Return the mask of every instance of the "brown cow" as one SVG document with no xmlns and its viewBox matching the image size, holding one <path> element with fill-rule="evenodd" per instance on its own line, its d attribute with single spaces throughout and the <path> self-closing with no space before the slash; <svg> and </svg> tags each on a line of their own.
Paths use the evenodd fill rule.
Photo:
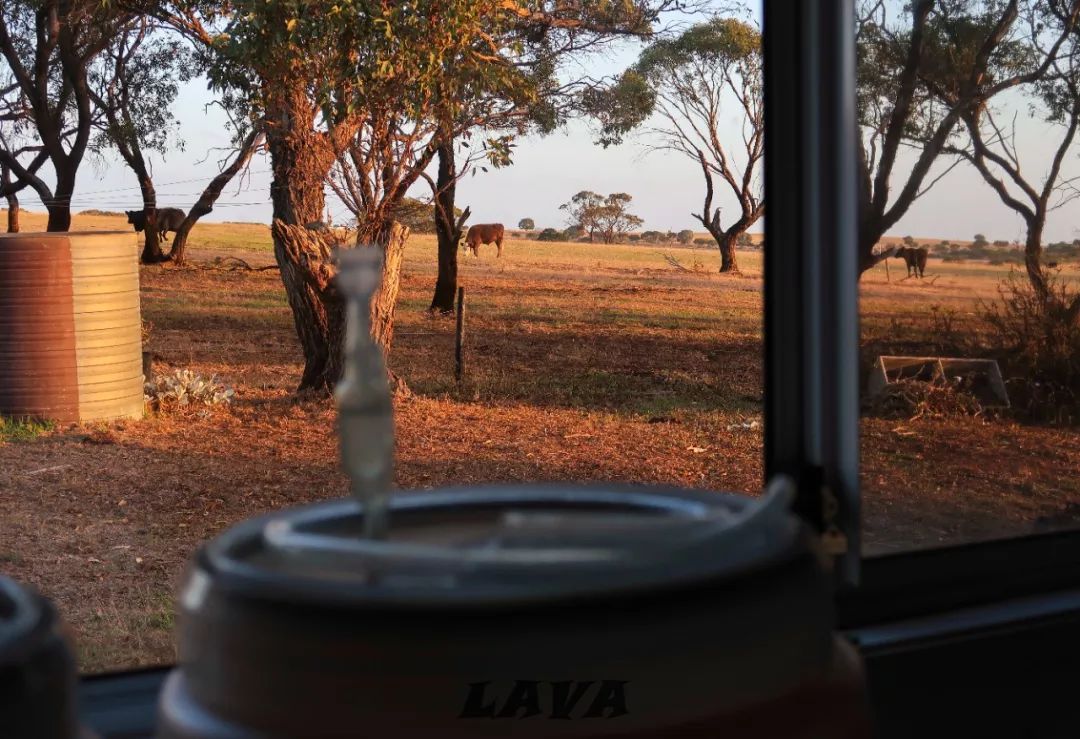
<svg viewBox="0 0 1080 739">
<path fill-rule="evenodd" d="M 497 257 L 501 257 L 504 232 L 504 226 L 500 223 L 493 224 L 479 224 L 471 226 L 468 231 L 465 242 L 466 250 L 471 249 L 475 257 L 479 257 L 479 246 L 494 243 L 498 248 Z"/>
</svg>

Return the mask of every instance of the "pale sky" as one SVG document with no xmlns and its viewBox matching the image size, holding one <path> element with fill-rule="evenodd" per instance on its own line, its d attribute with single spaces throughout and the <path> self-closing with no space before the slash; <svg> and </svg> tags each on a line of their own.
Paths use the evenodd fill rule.
<svg viewBox="0 0 1080 739">
<path fill-rule="evenodd" d="M 458 207 L 472 206 L 472 223 L 501 222 L 514 228 L 522 217 L 532 217 L 538 227 L 566 227 L 566 218 L 558 208 L 576 192 L 587 189 L 602 193 L 627 192 L 634 198 L 631 211 L 645 220 L 644 229 L 673 230 L 701 227 L 689 214 L 700 210 L 705 189 L 697 162 L 672 153 L 647 153 L 642 142 L 632 141 L 606 150 L 593 144 L 591 132 L 584 123 L 577 122 L 546 138 L 532 137 L 519 141 L 512 167 L 466 177 L 458 187 Z M 893 234 L 964 240 L 983 232 L 990 240 L 1023 238 L 1023 222 L 1006 207 L 971 168 L 961 164 L 924 197 L 893 230 Z M 221 155 L 208 151 L 229 144 L 220 111 L 205 106 L 211 98 L 202 79 L 186 85 L 174 106 L 187 150 L 152 159 L 160 206 L 190 207 L 200 188 L 217 173 L 216 161 Z M 79 175 L 74 211 L 95 208 L 120 211 L 139 207 L 139 194 L 132 174 L 114 154 L 103 164 L 86 161 Z M 268 159 L 254 160 L 249 179 L 242 184 L 234 182 L 225 192 L 208 221 L 270 221 Z M 1044 173 L 1058 130 L 1027 119 L 1023 112 L 1018 123 L 1018 143 L 1026 171 L 1034 176 Z M 1080 238 L 1080 202 L 1073 202 L 1051 215 L 1045 235 L 1046 242 Z M 592 59 L 589 71 L 593 76 L 620 71 L 635 59 L 640 47 L 628 43 L 604 59 Z M 1079 148 L 1068 156 L 1065 173 L 1080 174 Z M 331 215 L 336 223 L 345 223 L 350 215 L 337 203 L 331 205 Z M 23 191 L 24 208 L 42 210 L 32 192 Z M 734 110 L 726 125 L 727 136 L 739 136 Z"/>
</svg>

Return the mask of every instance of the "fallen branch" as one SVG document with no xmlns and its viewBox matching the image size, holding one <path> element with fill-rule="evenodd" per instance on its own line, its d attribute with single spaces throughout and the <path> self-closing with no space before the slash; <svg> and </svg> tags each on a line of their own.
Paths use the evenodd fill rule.
<svg viewBox="0 0 1080 739">
<path fill-rule="evenodd" d="M 664 253 L 661 254 L 667 263 L 673 267 L 683 272 L 689 273 L 693 271 L 684 266 L 675 258 L 668 254 Z"/>
<path fill-rule="evenodd" d="M 252 271 L 265 271 L 278 269 L 278 265 L 274 264 L 258 267 L 254 267 L 244 260 L 237 257 L 227 256 L 229 257 L 215 257 L 210 266 L 203 265 L 204 268 L 215 269 L 229 262 L 235 263 L 225 269 L 229 271 L 243 270 Z"/>
</svg>

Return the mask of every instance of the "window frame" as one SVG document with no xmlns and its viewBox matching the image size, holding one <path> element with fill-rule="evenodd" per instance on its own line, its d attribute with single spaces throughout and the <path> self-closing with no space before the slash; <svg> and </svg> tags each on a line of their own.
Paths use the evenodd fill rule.
<svg viewBox="0 0 1080 739">
<path fill-rule="evenodd" d="M 838 626 L 876 650 L 986 632 L 1006 624 L 1037 624 L 1080 613 L 1080 578 L 1080 531 L 1067 531 L 861 559 L 858 470 L 859 427 L 857 226 L 855 158 L 858 132 L 854 103 L 854 0 L 762 0 L 764 49 L 766 237 L 772 244 L 764 253 L 765 476 L 788 473 L 798 481 L 795 511 L 820 533 L 834 525 L 847 535 L 847 548 L 835 556 Z M 158 690 L 173 664 L 157 667 L 80 676 L 79 714 L 84 723 L 109 737 L 145 736 L 155 716 Z"/>
<path fill-rule="evenodd" d="M 857 628 L 1041 595 L 1054 599 L 1057 593 L 1080 588 L 1080 530 L 1029 535 L 862 558 L 860 522 L 858 372 L 857 174 L 855 160 L 859 138 L 855 105 L 854 0 L 763 0 L 765 107 L 766 238 L 765 263 L 765 477 L 792 473 L 799 485 L 794 510 L 820 533 L 833 524 L 847 536 L 847 549 L 835 555 L 838 623 L 842 628 Z M 1060 607 L 1072 608 L 1066 597 Z"/>
<path fill-rule="evenodd" d="M 765 454 L 766 478 L 785 473 L 795 478 L 798 490 L 794 510 L 830 542 L 839 583 L 852 587 L 858 583 L 861 551 L 858 434 L 859 428 L 857 214 L 854 8 L 850 0 L 763 0 L 765 158 L 764 342 Z"/>
</svg>

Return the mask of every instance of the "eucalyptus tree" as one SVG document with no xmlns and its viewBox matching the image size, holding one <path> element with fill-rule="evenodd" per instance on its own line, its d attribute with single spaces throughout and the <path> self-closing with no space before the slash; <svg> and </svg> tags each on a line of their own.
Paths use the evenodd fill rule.
<svg viewBox="0 0 1080 739">
<path fill-rule="evenodd" d="M 0 4 L 0 53 L 10 72 L 13 86 L 5 90 L 40 149 L 32 153 L 20 145 L 0 147 L 0 163 L 7 167 L 16 183 L 31 187 L 40 197 L 48 212 L 48 231 L 66 231 L 70 228 L 72 199 L 78 171 L 90 144 L 97 110 L 93 102 L 88 72 L 96 60 L 139 12 L 134 6 L 90 0 L 7 0 Z M 55 185 L 50 187 L 39 170 L 46 160 L 52 166 Z M 33 156 L 28 164 L 21 153 Z"/>
<path fill-rule="evenodd" d="M 454 122 L 470 98 L 447 91 L 500 88 L 501 80 L 516 77 L 516 62 L 524 41 L 504 46 L 512 28 L 541 40 L 549 34 L 588 34 L 595 24 L 640 23 L 660 7 L 671 7 L 674 0 L 649 0 L 614 4 L 597 0 L 569 5 L 549 0 L 423 0 L 412 3 L 378 3 L 367 0 L 237 0 L 229 4 L 175 2 L 166 12 L 176 27 L 193 36 L 204 36 L 215 54 L 210 77 L 216 89 L 247 96 L 254 110 L 263 118 L 273 174 L 271 189 L 274 250 L 306 361 L 299 389 L 328 392 L 340 375 L 344 319 L 343 304 L 334 284 L 333 245 L 318 226 L 325 218 L 325 182 L 376 111 L 392 111 L 395 120 L 421 124 Z M 404 234 L 392 221 L 382 223 L 369 238 L 384 254 L 383 280 L 372 306 L 373 335 L 388 349 Z"/>
<path fill-rule="evenodd" d="M 454 74 L 446 74 L 441 83 L 443 99 L 449 103 L 440 128 L 436 179 L 431 181 L 438 246 L 438 276 L 429 312 L 452 313 L 457 285 L 457 261 L 464 224 L 472 211 L 456 211 L 456 185 L 467 173 L 511 165 L 515 139 L 527 133 L 548 135 L 580 111 L 581 91 L 590 89 L 594 81 L 583 71 L 591 57 L 623 39 L 649 37 L 655 30 L 664 11 L 692 12 L 697 6 L 675 0 L 636 0 L 618 5 L 599 2 L 568 6 L 536 2 L 528 14 L 515 9 L 516 21 L 502 26 L 503 36 L 482 40 L 487 47 L 507 49 L 514 74 L 487 79 L 486 84 Z"/>
<path fill-rule="evenodd" d="M 874 247 L 922 195 L 926 194 L 959 160 L 931 176 L 936 161 L 955 142 L 965 114 L 986 105 L 991 99 L 1019 86 L 1036 82 L 1049 72 L 1058 51 L 1076 27 L 1077 1 L 1066 0 L 1063 21 L 1043 37 L 1046 53 L 1033 55 L 1026 36 L 1029 29 L 1017 22 L 1021 15 L 1021 0 L 916 0 L 897 11 L 897 4 L 880 0 L 861 0 L 857 28 L 857 110 L 863 134 L 858 153 L 860 209 L 859 240 L 860 274 L 871 268 L 890 252 L 875 256 Z M 904 150 L 913 161 L 910 166 L 901 163 Z M 938 80 L 936 89 L 927 83 Z"/>
<path fill-rule="evenodd" d="M 141 196 L 141 207 L 146 215 L 145 242 L 141 260 L 145 263 L 161 262 L 167 259 L 160 246 L 156 214 L 157 196 L 147 155 L 153 153 L 164 156 L 171 150 L 183 150 L 183 142 L 178 135 L 178 122 L 172 110 L 181 83 L 191 79 L 192 59 L 189 50 L 180 39 L 162 34 L 150 16 L 144 15 L 133 19 L 111 42 L 91 67 L 88 75 L 90 96 L 99 113 L 95 120 L 100 135 L 90 144 L 100 150 L 114 148 L 135 175 Z"/>
<path fill-rule="evenodd" d="M 735 249 L 738 239 L 765 214 L 761 176 L 764 136 L 761 35 L 753 25 L 736 17 L 716 17 L 692 27 L 673 39 L 661 39 L 646 48 L 634 66 L 623 73 L 613 85 L 590 90 L 586 96 L 587 109 L 602 123 L 600 142 L 604 147 L 621 142 L 626 134 L 640 127 L 651 137 L 650 150 L 677 152 L 697 163 L 703 173 L 705 193 L 701 212 L 690 214 L 703 224 L 718 245 L 721 256 L 720 272 L 739 272 Z M 721 206 L 714 206 L 716 177 L 735 202 L 736 214 L 724 223 Z M 721 123 L 732 110 L 740 122 L 741 135 L 729 137 L 721 129 Z"/>
<path fill-rule="evenodd" d="M 590 242 L 594 242 L 598 234 L 601 241 L 608 244 L 614 243 L 619 235 L 639 226 L 644 222 L 641 218 L 629 212 L 632 196 L 626 193 L 613 193 L 606 196 L 590 191 L 580 191 L 559 208 L 568 212 L 569 226 L 579 228 L 583 234 L 588 234 Z"/>
<path fill-rule="evenodd" d="M 1047 297 L 1049 292 L 1042 261 L 1042 235 L 1050 212 L 1080 197 L 1080 176 L 1066 174 L 1066 158 L 1073 149 L 1080 123 L 1080 34 L 1075 27 L 1076 3 L 1059 0 L 1040 0 L 1026 5 L 1022 26 L 1025 30 L 1017 44 L 1016 57 L 1027 57 L 1027 65 L 1041 67 L 1050 62 L 1046 72 L 1038 79 L 1018 87 L 1021 102 L 1013 108 L 1012 122 L 1008 118 L 1008 108 L 994 105 L 995 100 L 966 109 L 961 116 L 966 140 L 948 147 L 948 151 L 972 165 L 1005 205 L 1019 215 L 1025 223 L 1025 266 L 1029 280 L 1038 294 Z M 1052 135 L 1056 143 L 1043 175 L 1031 174 L 1035 168 L 1022 165 L 1023 158 L 1015 131 L 1016 106 L 1038 111 L 1054 133 L 1044 135 L 1042 142 Z M 954 85 L 947 74 L 927 75 L 926 84 L 931 93 L 947 102 L 953 94 Z M 1074 28 L 1061 45 L 1047 45 L 1066 27 Z"/>
</svg>

